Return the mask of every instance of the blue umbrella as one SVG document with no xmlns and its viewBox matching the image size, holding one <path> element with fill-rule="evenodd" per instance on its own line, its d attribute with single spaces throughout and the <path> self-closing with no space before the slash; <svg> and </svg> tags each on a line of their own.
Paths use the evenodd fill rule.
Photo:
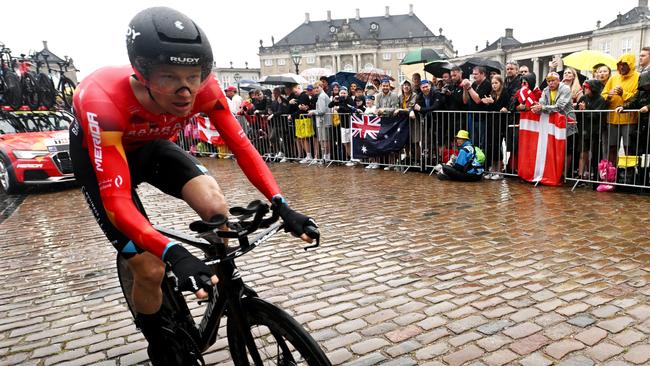
<svg viewBox="0 0 650 366">
<path fill-rule="evenodd" d="M 346 86 L 348 89 L 351 83 L 356 83 L 358 87 L 365 88 L 366 83 L 359 79 L 354 76 L 357 73 L 351 72 L 340 71 L 334 75 L 328 77 L 328 82 L 331 86 L 331 84 L 336 81 L 340 86 Z"/>
</svg>

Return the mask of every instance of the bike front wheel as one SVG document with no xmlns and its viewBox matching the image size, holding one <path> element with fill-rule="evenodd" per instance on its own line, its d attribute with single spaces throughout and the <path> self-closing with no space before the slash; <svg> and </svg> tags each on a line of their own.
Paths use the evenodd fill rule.
<svg viewBox="0 0 650 366">
<path fill-rule="evenodd" d="M 242 304 L 249 326 L 250 331 L 264 365 L 295 366 L 299 365 L 320 366 L 329 366 L 331 363 L 317 343 L 302 327 L 299 323 L 283 310 L 259 298 L 242 298 Z M 228 343 L 233 361 L 235 365 L 253 365 L 254 363 L 246 348 L 246 344 L 243 337 L 239 332 L 235 323 L 229 318 L 227 326 Z"/>
</svg>

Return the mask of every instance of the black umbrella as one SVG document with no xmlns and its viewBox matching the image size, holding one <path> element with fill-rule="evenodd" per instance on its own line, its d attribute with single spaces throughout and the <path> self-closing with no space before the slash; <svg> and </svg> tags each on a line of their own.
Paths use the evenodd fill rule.
<svg viewBox="0 0 650 366">
<path fill-rule="evenodd" d="M 477 57 L 472 57 L 467 60 L 459 66 L 463 72 L 463 76 L 466 78 L 473 73 L 471 72 L 475 66 L 481 66 L 485 67 L 488 75 L 493 71 L 499 74 L 501 74 L 503 67 L 500 62 L 493 60 L 486 59 Z"/>
<path fill-rule="evenodd" d="M 448 73 L 455 65 L 449 61 L 443 60 L 433 61 L 428 63 L 424 66 L 424 70 L 429 73 L 438 78 L 441 78 L 444 73 Z"/>
</svg>

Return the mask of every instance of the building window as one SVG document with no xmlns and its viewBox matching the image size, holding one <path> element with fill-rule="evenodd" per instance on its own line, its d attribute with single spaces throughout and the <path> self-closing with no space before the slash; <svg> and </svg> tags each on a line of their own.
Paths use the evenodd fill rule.
<svg viewBox="0 0 650 366">
<path fill-rule="evenodd" d="M 264 61 L 264 65 L 267 66 L 273 66 L 273 60 L 271 59 L 265 59 Z"/>
<path fill-rule="evenodd" d="M 398 74 L 398 82 L 401 86 L 402 81 L 403 83 L 405 79 L 406 81 L 406 74 L 401 71 L 403 70 L 399 69 Z"/>
<path fill-rule="evenodd" d="M 404 58 L 406 55 L 406 53 L 404 52 L 399 52 L 397 55 L 397 59 L 400 60 L 404 59 Z"/>
<path fill-rule="evenodd" d="M 367 63 L 364 65 L 364 69 L 370 69 L 374 68 L 374 65 L 371 63 Z"/>
<path fill-rule="evenodd" d="M 344 67 L 343 71 L 350 72 L 354 72 L 354 68 L 352 64 L 345 64 Z"/>
<path fill-rule="evenodd" d="M 306 60 L 307 64 L 315 64 L 316 58 L 313 56 L 308 56 Z"/>
<path fill-rule="evenodd" d="M 286 64 L 286 59 L 281 58 L 277 60 L 277 65 L 282 66 Z"/>
<path fill-rule="evenodd" d="M 391 53 L 387 52 L 382 54 L 382 59 L 386 61 L 391 60 Z"/>
<path fill-rule="evenodd" d="M 600 46 L 602 52 L 607 54 L 611 54 L 611 41 L 603 41 L 605 42 L 601 42 Z"/>
<path fill-rule="evenodd" d="M 332 73 L 333 68 L 332 65 L 325 65 L 324 67 L 327 71 L 328 69 L 328 72 Z"/>
<path fill-rule="evenodd" d="M 632 40 L 631 38 L 627 38 L 622 40 L 622 52 L 623 54 L 632 52 Z"/>
</svg>

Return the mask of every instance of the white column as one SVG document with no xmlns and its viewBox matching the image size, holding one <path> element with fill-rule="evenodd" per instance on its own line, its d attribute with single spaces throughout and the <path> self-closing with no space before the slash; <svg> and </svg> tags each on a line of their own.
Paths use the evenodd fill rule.
<svg viewBox="0 0 650 366">
<path fill-rule="evenodd" d="M 335 70 L 339 71 L 342 71 L 341 62 L 341 56 L 339 53 L 336 57 L 337 61 L 337 69 Z"/>
<path fill-rule="evenodd" d="M 338 71 L 337 69 L 335 56 L 333 55 L 331 55 L 332 61 L 332 72 L 335 73 Z"/>
<path fill-rule="evenodd" d="M 359 71 L 358 70 L 357 54 L 352 54 L 353 58 L 353 67 L 355 72 Z"/>
<path fill-rule="evenodd" d="M 537 79 L 537 85 L 540 85 L 540 77 L 539 62 L 539 58 L 537 57 L 531 59 L 533 62 L 533 71 L 536 75 Z"/>
<path fill-rule="evenodd" d="M 373 67 L 375 68 L 379 67 L 377 65 L 377 50 L 373 55 Z"/>
</svg>

